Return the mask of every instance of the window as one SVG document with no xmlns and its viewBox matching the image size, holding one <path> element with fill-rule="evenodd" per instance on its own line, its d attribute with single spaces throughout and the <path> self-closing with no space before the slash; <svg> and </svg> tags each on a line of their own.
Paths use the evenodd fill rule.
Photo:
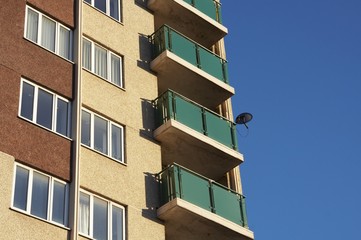
<svg viewBox="0 0 361 240">
<path fill-rule="evenodd" d="M 82 144 L 87 146 L 120 162 L 124 162 L 124 152 L 123 148 L 124 140 L 124 132 L 123 127 L 106 119 L 87 110 L 82 110 L 81 127 L 81 140 Z"/>
<path fill-rule="evenodd" d="M 122 58 L 108 50 L 97 44 L 83 37 L 83 49 L 82 64 L 84 68 L 92 72 L 118 86 L 123 88 L 122 71 Z"/>
<path fill-rule="evenodd" d="M 72 32 L 70 29 L 55 21 L 43 14 L 28 6 L 27 5 L 26 10 L 25 39 L 26 38 L 64 58 L 72 61 Z"/>
<path fill-rule="evenodd" d="M 121 240 L 125 239 L 124 222 L 125 217 L 124 216 L 124 207 L 115 204 L 111 202 L 88 193 L 82 191 L 80 192 L 79 213 L 79 232 L 84 235 L 99 240 Z"/>
<path fill-rule="evenodd" d="M 68 211 L 68 184 L 62 181 L 19 164 L 15 164 L 15 175 L 12 207 L 23 212 L 45 220 L 66 226 L 67 225 Z"/>
<path fill-rule="evenodd" d="M 58 133 L 65 136 L 69 137 L 70 133 L 70 105 L 69 101 L 57 95 L 34 84 L 22 78 L 21 84 L 20 107 L 19 115 L 22 117 L 27 119 L 32 122 L 40 125 L 48 129 Z"/>
<path fill-rule="evenodd" d="M 109 16 L 113 18 L 118 21 L 121 21 L 121 0 L 83 0 L 92 6 L 96 8 L 104 13 Z"/>
</svg>

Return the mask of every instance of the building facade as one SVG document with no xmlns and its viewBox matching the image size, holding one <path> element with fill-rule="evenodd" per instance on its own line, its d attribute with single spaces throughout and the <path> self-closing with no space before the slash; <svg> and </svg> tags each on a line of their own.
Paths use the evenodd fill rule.
<svg viewBox="0 0 361 240">
<path fill-rule="evenodd" d="M 243 155 L 239 152 L 230 98 L 235 92 L 229 81 L 223 37 L 227 34 L 227 28 L 221 24 L 221 3 L 211 0 L 65 0 L 61 1 L 21 0 L 6 4 L 5 0 L 1 0 L 0 17 L 0 192 L 0 218 L 1 228 L 0 239 L 81 239 L 127 240 L 223 239 L 255 239 L 248 227 L 238 165 L 243 162 Z"/>
</svg>

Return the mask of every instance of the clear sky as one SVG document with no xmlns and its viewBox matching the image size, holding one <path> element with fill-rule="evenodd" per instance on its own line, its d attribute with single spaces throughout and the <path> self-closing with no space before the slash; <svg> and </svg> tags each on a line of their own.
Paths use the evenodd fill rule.
<svg viewBox="0 0 361 240">
<path fill-rule="evenodd" d="M 249 132 L 242 126 L 237 126 L 240 151 L 245 155 L 245 161 L 241 166 L 244 193 L 246 197 L 249 225 L 257 240 L 361 240 L 361 0 L 222 0 L 223 24 L 228 27 L 229 33 L 226 39 L 227 57 L 231 84 L 236 88 L 236 95 L 232 98 L 234 114 L 245 112 L 251 112 L 255 118 L 249 124 Z"/>
</svg>

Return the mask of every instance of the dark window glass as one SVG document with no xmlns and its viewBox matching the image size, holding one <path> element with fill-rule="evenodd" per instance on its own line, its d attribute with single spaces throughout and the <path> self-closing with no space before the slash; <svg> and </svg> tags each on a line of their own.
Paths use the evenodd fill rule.
<svg viewBox="0 0 361 240">
<path fill-rule="evenodd" d="M 33 120 L 34 94 L 34 87 L 31 85 L 25 82 L 23 82 L 22 95 L 21 107 L 21 111 L 20 115 L 30 120 Z"/>
<path fill-rule="evenodd" d="M 94 6 L 98 9 L 105 13 L 106 13 L 106 0 L 94 0 Z"/>
<path fill-rule="evenodd" d="M 16 170 L 15 186 L 14 195 L 14 204 L 13 202 L 14 207 L 24 210 L 26 210 L 27 201 L 28 187 L 29 171 L 25 169 L 18 166 L 17 165 Z"/>
<path fill-rule="evenodd" d="M 108 122 L 100 117 L 94 116 L 94 149 L 101 152 L 105 154 L 108 154 L 108 137 L 107 128 Z"/>
<path fill-rule="evenodd" d="M 52 216 L 52 220 L 61 224 L 65 225 L 65 214 L 66 198 L 65 200 L 66 194 L 66 185 L 63 184 L 56 181 L 54 181 L 53 192 L 53 199 Z"/>
<path fill-rule="evenodd" d="M 122 240 L 123 238 L 123 209 L 122 209 L 118 207 L 112 206 L 112 239 L 115 240 Z"/>
<path fill-rule="evenodd" d="M 122 160 L 122 129 L 112 124 L 111 128 L 112 134 L 111 144 L 112 148 L 112 157 L 118 160 Z"/>
<path fill-rule="evenodd" d="M 107 218 L 107 202 L 100 199 L 94 197 L 94 201 L 93 222 L 93 237 L 98 240 L 107 240 L 108 219 Z"/>
<path fill-rule="evenodd" d="M 116 19 L 116 20 L 120 20 L 119 17 L 119 0 L 110 0 L 110 16 Z"/>
<path fill-rule="evenodd" d="M 57 102 L 57 115 L 56 132 L 66 136 L 68 135 L 68 107 L 69 103 L 60 99 L 58 99 Z"/>
<path fill-rule="evenodd" d="M 33 181 L 31 207 L 31 214 L 39 217 L 45 219 L 47 219 L 48 193 L 49 185 L 49 178 L 41 174 L 34 172 L 33 175 Z"/>
<path fill-rule="evenodd" d="M 44 91 L 40 89 L 39 88 L 38 95 L 38 99 L 37 118 L 37 123 L 49 129 L 53 128 L 52 127 L 52 122 L 53 102 L 53 95 Z"/>
<path fill-rule="evenodd" d="M 81 126 L 81 143 L 86 145 L 89 146 L 90 146 L 90 136 L 91 128 L 90 130 L 91 124 L 91 116 L 88 112 L 82 111 Z"/>
</svg>

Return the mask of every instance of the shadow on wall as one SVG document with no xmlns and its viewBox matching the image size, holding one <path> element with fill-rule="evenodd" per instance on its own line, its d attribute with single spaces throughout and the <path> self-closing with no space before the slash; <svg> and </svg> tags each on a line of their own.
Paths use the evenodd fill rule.
<svg viewBox="0 0 361 240">
<path fill-rule="evenodd" d="M 148 38 L 148 35 L 143 35 L 145 34 L 138 33 L 139 35 L 139 46 L 140 52 L 139 54 L 140 58 L 137 62 L 138 67 L 139 67 L 145 70 L 145 71 L 152 72 L 150 68 L 150 63 L 152 59 L 152 48 L 151 43 Z"/>
<path fill-rule="evenodd" d="M 146 206 L 147 208 L 142 210 L 142 216 L 146 218 L 154 221 L 159 223 L 162 221 L 157 219 L 157 207 L 158 209 L 160 203 L 159 200 L 159 187 L 155 174 L 150 173 L 148 172 L 144 172 L 145 186 L 146 202 Z"/>
<path fill-rule="evenodd" d="M 145 138 L 151 141 L 156 142 L 153 137 L 153 131 L 155 127 L 155 116 L 154 109 L 152 101 L 145 99 L 141 99 L 142 119 L 142 123 L 143 127 L 144 128 L 140 129 L 140 136 Z"/>
</svg>

